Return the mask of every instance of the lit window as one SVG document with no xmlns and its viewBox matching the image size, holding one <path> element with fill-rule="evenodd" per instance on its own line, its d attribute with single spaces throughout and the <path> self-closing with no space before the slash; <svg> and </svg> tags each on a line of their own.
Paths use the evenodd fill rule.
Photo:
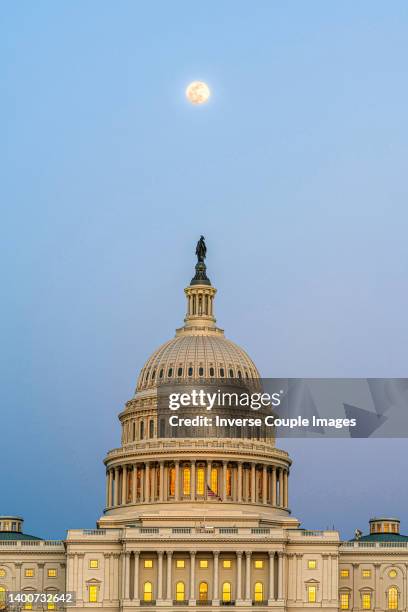
<svg viewBox="0 0 408 612">
<path fill-rule="evenodd" d="M 340 598 L 340 609 L 343 610 L 348 610 L 349 608 L 349 593 L 341 593 Z"/>
<path fill-rule="evenodd" d="M 6 606 L 6 591 L 4 587 L 0 587 L 0 609 L 4 609 Z"/>
<path fill-rule="evenodd" d="M 227 468 L 226 475 L 226 495 L 229 497 L 231 497 L 232 493 L 232 472 L 231 468 Z"/>
<path fill-rule="evenodd" d="M 34 569 L 26 569 L 25 572 L 25 577 L 34 577 Z"/>
<path fill-rule="evenodd" d="M 153 600 L 153 594 L 152 583 L 149 581 L 148 581 L 144 583 L 143 596 L 143 600 L 145 601 L 149 601 L 149 602 Z"/>
<path fill-rule="evenodd" d="M 362 608 L 366 610 L 371 609 L 371 594 L 369 593 L 363 593 L 362 598 Z"/>
<path fill-rule="evenodd" d="M 56 608 L 56 606 L 54 602 L 50 601 L 47 604 L 47 610 L 55 610 Z"/>
<path fill-rule="evenodd" d="M 204 496 L 205 492 L 205 471 L 204 467 L 198 467 L 197 472 L 197 491 L 196 489 L 197 495 L 199 495 Z"/>
<path fill-rule="evenodd" d="M 91 559 L 89 562 L 89 568 L 92 569 L 98 569 L 99 567 L 99 560 L 95 559 Z"/>
<path fill-rule="evenodd" d="M 96 585 L 89 585 L 89 602 L 92 603 L 96 603 L 98 600 L 98 586 Z"/>
<path fill-rule="evenodd" d="M 183 470 L 183 495 L 188 496 L 190 495 L 190 468 L 186 466 Z"/>
<path fill-rule="evenodd" d="M 308 560 L 308 569 L 316 569 L 317 565 L 317 564 L 316 560 Z"/>
<path fill-rule="evenodd" d="M 254 600 L 255 602 L 259 602 L 263 601 L 263 584 L 260 582 L 256 582 L 254 588 Z"/>
<path fill-rule="evenodd" d="M 307 587 L 308 603 L 316 603 L 316 586 L 314 585 L 310 585 Z"/>
<path fill-rule="evenodd" d="M 53 568 L 48 570 L 48 578 L 56 578 L 57 574 L 57 570 Z"/>
<path fill-rule="evenodd" d="M 397 571 L 395 569 L 391 569 L 388 574 L 390 578 L 395 578 L 397 575 Z"/>
<path fill-rule="evenodd" d="M 223 560 L 223 567 L 227 569 L 229 569 L 232 567 L 232 563 L 231 560 Z"/>
<path fill-rule="evenodd" d="M 172 497 L 174 497 L 175 493 L 175 476 L 176 476 L 174 467 L 171 467 L 169 470 L 169 495 Z"/>
<path fill-rule="evenodd" d="M 363 569 L 362 572 L 362 577 L 365 578 L 370 578 L 371 576 L 371 570 L 369 569 Z"/>
<path fill-rule="evenodd" d="M 152 568 L 153 566 L 153 560 L 151 559 L 145 559 L 144 562 L 144 568 Z"/>
<path fill-rule="evenodd" d="M 6 572 L 5 569 L 0 569 L 0 577 L 4 577 L 6 576 Z"/>
<path fill-rule="evenodd" d="M 180 582 L 182 581 L 176 583 L 176 601 L 185 601 L 185 587 L 184 582 Z"/>
<path fill-rule="evenodd" d="M 28 602 L 26 602 L 23 607 L 24 610 L 32 610 L 33 608 L 33 607 L 32 603 Z"/>
<path fill-rule="evenodd" d="M 204 559 L 203 559 L 199 561 L 199 567 L 202 569 L 207 569 L 208 567 L 208 560 Z"/>
<path fill-rule="evenodd" d="M 388 591 L 388 609 L 390 610 L 394 610 L 398 609 L 398 591 L 396 587 L 391 587 Z"/>
<path fill-rule="evenodd" d="M 390 531 L 390 527 L 389 523 L 384 523 L 384 532 L 388 533 Z"/>
<path fill-rule="evenodd" d="M 214 493 L 218 495 L 218 469 L 216 468 L 212 468 L 211 471 L 211 488 Z"/>
<path fill-rule="evenodd" d="M 341 579 L 342 578 L 348 578 L 349 576 L 349 570 L 347 569 L 342 569 L 340 572 Z"/>
<path fill-rule="evenodd" d="M 184 568 L 185 566 L 185 560 L 181 559 L 177 559 L 179 560 L 176 560 L 176 568 Z"/>
<path fill-rule="evenodd" d="M 201 582 L 199 585 L 199 600 L 202 601 L 207 601 L 208 599 L 208 584 L 205 582 Z"/>
<path fill-rule="evenodd" d="M 229 582 L 224 582 L 222 586 L 222 601 L 225 602 L 230 602 L 231 600 L 231 583 Z"/>
<path fill-rule="evenodd" d="M 254 564 L 255 569 L 263 569 L 263 560 L 256 560 L 255 559 Z"/>
</svg>

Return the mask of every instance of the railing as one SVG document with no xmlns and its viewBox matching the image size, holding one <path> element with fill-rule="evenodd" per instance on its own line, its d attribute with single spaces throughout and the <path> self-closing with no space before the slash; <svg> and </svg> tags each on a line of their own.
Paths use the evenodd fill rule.
<svg viewBox="0 0 408 612">
<path fill-rule="evenodd" d="M 191 528 L 187 527 L 176 527 L 172 528 L 172 533 L 175 534 L 190 534 L 191 532 Z"/>
<path fill-rule="evenodd" d="M 351 542 L 345 542 L 341 543 L 341 548 L 371 548 L 369 549 L 376 548 L 408 548 L 408 542 L 404 541 L 396 542 L 385 542 L 377 541 L 373 542 L 359 541 L 353 541 Z"/>
<path fill-rule="evenodd" d="M 226 601 L 222 600 L 220 601 L 220 605 L 225 606 L 235 606 L 235 600 Z"/>
<path fill-rule="evenodd" d="M 104 529 L 84 529 L 83 532 L 84 535 L 98 535 L 96 536 L 106 535 L 106 530 Z"/>
<path fill-rule="evenodd" d="M 173 600 L 173 605 L 176 606 L 178 605 L 183 606 L 187 606 L 189 602 L 187 601 L 189 600 Z"/>
<path fill-rule="evenodd" d="M 268 605 L 268 601 L 266 600 L 252 600 L 252 605 L 255 606 L 266 606 Z"/>
<path fill-rule="evenodd" d="M 219 533 L 222 534 L 238 534 L 238 532 L 239 532 L 237 527 L 220 527 L 219 529 Z"/>
<path fill-rule="evenodd" d="M 204 599 L 202 600 L 198 599 L 200 600 L 196 600 L 196 605 L 207 606 L 211 606 L 212 604 L 212 600 L 207 600 L 209 599 L 204 600 Z"/>
<path fill-rule="evenodd" d="M 251 528 L 251 533 L 254 534 L 263 535 L 270 534 L 270 528 L 265 528 L 262 527 L 258 528 Z"/>
<path fill-rule="evenodd" d="M 63 548 L 63 542 L 58 540 L 4 540 L 0 542 L 0 547 L 7 548 L 5 547 L 22 548 L 40 548 L 59 547 Z"/>
<path fill-rule="evenodd" d="M 141 534 L 158 534 L 159 532 L 159 528 L 157 527 L 141 527 L 140 526 L 139 531 Z"/>
<path fill-rule="evenodd" d="M 141 600 L 140 603 L 141 606 L 152 606 L 156 605 L 156 600 L 147 601 L 143 600 Z"/>
</svg>

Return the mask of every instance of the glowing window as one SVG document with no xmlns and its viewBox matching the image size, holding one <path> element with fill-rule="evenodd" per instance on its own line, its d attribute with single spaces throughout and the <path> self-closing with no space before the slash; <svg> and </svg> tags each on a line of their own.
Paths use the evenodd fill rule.
<svg viewBox="0 0 408 612">
<path fill-rule="evenodd" d="M 169 494 L 170 496 L 174 496 L 175 494 L 175 468 L 173 467 L 172 466 L 169 470 Z"/>
<path fill-rule="evenodd" d="M 176 561 L 176 568 L 182 569 L 180 568 L 185 568 L 185 560 L 183 559 L 179 559 L 177 560 Z"/>
<path fill-rule="evenodd" d="M 205 471 L 204 467 L 198 467 L 197 472 L 197 495 L 202 495 L 202 497 L 205 493 Z"/>
<path fill-rule="evenodd" d="M 398 609 L 398 591 L 396 587 L 391 587 L 388 591 L 388 609 L 390 610 L 394 610 Z"/>
<path fill-rule="evenodd" d="M 362 598 L 362 608 L 366 610 L 371 609 L 371 594 L 369 593 L 363 593 Z"/>
<path fill-rule="evenodd" d="M 223 560 L 223 568 L 230 569 L 232 566 L 232 561 L 230 560 Z"/>
<path fill-rule="evenodd" d="M 57 570 L 53 568 L 49 568 L 51 569 L 48 569 L 48 577 L 56 577 L 57 575 Z"/>
<path fill-rule="evenodd" d="M 191 476 L 190 468 L 186 466 L 183 470 L 183 495 L 188 496 L 190 495 L 191 488 L 190 487 L 191 483 L 191 479 L 190 474 Z"/>
<path fill-rule="evenodd" d="M 308 569 L 316 569 L 317 565 L 317 564 L 316 560 L 308 560 Z"/>
<path fill-rule="evenodd" d="M 24 610 L 32 610 L 33 608 L 33 607 L 32 603 L 28 602 L 26 602 L 23 607 Z"/>
<path fill-rule="evenodd" d="M 263 569 L 264 566 L 263 561 L 264 560 L 256 560 L 255 559 L 254 564 L 255 569 Z"/>
<path fill-rule="evenodd" d="M 255 602 L 259 602 L 263 601 L 263 584 L 260 582 L 256 582 L 254 588 L 254 600 Z"/>
<path fill-rule="evenodd" d="M 56 608 L 56 604 L 51 601 L 50 600 L 47 604 L 47 609 L 50 610 L 55 610 Z"/>
<path fill-rule="evenodd" d="M 388 533 L 390 531 L 390 527 L 389 523 L 384 523 L 384 532 Z"/>
<path fill-rule="evenodd" d="M 343 610 L 348 610 L 349 608 L 349 593 L 341 593 L 340 596 L 340 609 Z"/>
<path fill-rule="evenodd" d="M 26 569 L 25 572 L 25 577 L 34 577 L 34 569 Z"/>
<path fill-rule="evenodd" d="M 341 579 L 342 578 L 348 578 L 349 576 L 349 570 L 347 569 L 342 569 L 340 572 Z"/>
<path fill-rule="evenodd" d="M 362 577 L 365 578 L 370 578 L 371 576 L 371 570 L 369 569 L 363 569 L 362 572 Z"/>
<path fill-rule="evenodd" d="M 144 562 L 144 568 L 152 568 L 153 566 L 153 560 L 151 559 L 145 559 Z"/>
<path fill-rule="evenodd" d="M 199 567 L 202 569 L 207 569 L 208 567 L 208 561 L 209 560 L 203 559 L 199 561 Z M 207 583 L 202 583 L 205 584 Z"/>
<path fill-rule="evenodd" d="M 0 587 L 0 609 L 4 609 L 6 605 L 6 591 L 4 587 Z"/>
<path fill-rule="evenodd" d="M 216 468 L 212 468 L 211 471 L 211 488 L 214 493 L 218 495 L 218 469 Z"/>
<path fill-rule="evenodd" d="M 182 581 L 176 583 L 176 601 L 185 601 L 185 587 L 184 582 L 180 582 Z"/>
<path fill-rule="evenodd" d="M 94 603 L 96 603 L 98 600 L 98 589 L 97 585 L 89 585 L 89 602 Z"/>
<path fill-rule="evenodd" d="M 222 586 L 222 601 L 225 602 L 230 602 L 231 600 L 231 583 L 229 582 L 224 582 Z"/>
<path fill-rule="evenodd" d="M 226 495 L 230 497 L 232 494 L 232 473 L 231 468 L 227 468 L 226 473 Z"/>
<path fill-rule="evenodd" d="M 99 567 L 99 560 L 95 559 L 91 559 L 89 562 L 89 568 L 94 569 L 98 569 Z"/>
<path fill-rule="evenodd" d="M 199 587 L 199 600 L 202 601 L 207 601 L 208 597 L 208 584 L 205 582 L 200 582 Z"/>
<path fill-rule="evenodd" d="M 395 569 L 391 569 L 388 574 L 390 578 L 395 578 L 397 575 L 397 571 Z"/>
<path fill-rule="evenodd" d="M 307 588 L 308 603 L 316 603 L 316 586 L 314 585 L 309 585 Z"/>
<path fill-rule="evenodd" d="M 5 569 L 0 569 L 0 577 L 4 577 L 6 576 L 6 572 Z"/>
<path fill-rule="evenodd" d="M 148 581 L 144 583 L 143 594 L 143 600 L 146 601 L 152 601 L 153 597 L 153 592 L 152 583 L 149 581 Z"/>
</svg>

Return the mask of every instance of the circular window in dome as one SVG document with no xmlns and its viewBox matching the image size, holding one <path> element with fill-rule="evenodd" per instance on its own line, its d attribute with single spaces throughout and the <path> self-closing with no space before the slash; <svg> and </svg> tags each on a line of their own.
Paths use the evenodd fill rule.
<svg viewBox="0 0 408 612">
<path fill-rule="evenodd" d="M 395 569 L 391 569 L 388 574 L 390 578 L 395 578 L 397 575 L 397 571 Z"/>
</svg>

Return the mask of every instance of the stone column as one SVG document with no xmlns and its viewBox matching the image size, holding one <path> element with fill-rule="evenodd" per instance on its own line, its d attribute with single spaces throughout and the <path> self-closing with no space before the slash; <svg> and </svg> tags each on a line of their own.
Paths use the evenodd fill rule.
<svg viewBox="0 0 408 612">
<path fill-rule="evenodd" d="M 263 504 L 267 504 L 267 467 L 264 463 L 262 470 L 262 502 Z"/>
<path fill-rule="evenodd" d="M 380 579 L 380 571 L 381 565 L 380 563 L 376 563 L 374 564 L 375 572 L 375 598 L 374 602 L 372 602 L 374 609 L 378 612 L 381 610 L 381 599 L 380 592 L 381 594 Z"/>
<path fill-rule="evenodd" d="M 111 470 L 107 469 L 106 474 L 106 507 L 109 507 L 110 505 L 110 471 Z"/>
<path fill-rule="evenodd" d="M 195 567 L 196 551 L 191 551 L 190 554 L 190 578 L 189 601 L 189 605 L 196 605 L 195 588 Z"/>
<path fill-rule="evenodd" d="M 134 554 L 134 587 L 133 600 L 137 602 L 139 601 L 139 558 L 140 554 L 139 551 L 135 551 Z"/>
<path fill-rule="evenodd" d="M 242 503 L 242 492 L 243 478 L 242 480 L 243 472 L 243 466 L 242 461 L 238 461 L 238 492 L 237 499 L 238 503 Z"/>
<path fill-rule="evenodd" d="M 331 573 L 331 587 L 330 600 L 337 602 L 338 598 L 338 555 L 333 554 L 328 557 L 331 561 L 331 565 L 330 569 Z"/>
<path fill-rule="evenodd" d="M 269 596 L 268 605 L 271 605 L 275 598 L 274 572 L 275 554 L 274 552 L 270 551 L 269 554 Z"/>
<path fill-rule="evenodd" d="M 130 596 L 130 552 L 126 552 L 125 555 L 125 581 L 124 596 L 126 600 L 128 600 Z"/>
<path fill-rule="evenodd" d="M 164 461 L 160 461 L 160 465 L 159 488 L 159 501 L 162 502 L 164 501 Z"/>
<path fill-rule="evenodd" d="M 283 552 L 279 552 L 278 555 L 278 599 L 281 600 L 283 599 L 284 575 L 283 577 L 284 565 L 284 557 Z"/>
<path fill-rule="evenodd" d="M 112 599 L 117 600 L 119 600 L 119 568 L 120 554 L 114 554 L 113 557 L 113 588 L 112 590 L 113 594 Z"/>
<path fill-rule="evenodd" d="M 180 497 L 180 461 L 176 459 L 175 464 L 175 501 L 179 501 Z"/>
<path fill-rule="evenodd" d="M 245 598 L 246 602 L 252 601 L 251 600 L 251 553 L 250 551 L 246 551 L 246 579 Z"/>
<path fill-rule="evenodd" d="M 284 507 L 287 508 L 288 506 L 288 470 L 285 470 L 284 473 Z"/>
<path fill-rule="evenodd" d="M 156 497 L 156 463 L 152 461 L 151 466 L 150 474 L 151 482 L 151 501 L 155 503 Z"/>
<path fill-rule="evenodd" d="M 213 461 L 209 460 L 207 462 L 207 479 L 206 477 L 207 485 L 210 489 L 211 487 L 211 478 L 212 462 Z M 205 492 L 205 497 L 208 498 L 208 491 L 207 486 Z"/>
<path fill-rule="evenodd" d="M 328 567 L 328 557 L 327 553 L 322 555 L 323 559 L 322 580 L 322 603 L 323 605 L 327 605 L 328 595 L 328 583 L 331 578 L 330 576 L 329 578 Z"/>
<path fill-rule="evenodd" d="M 132 483 L 132 503 L 135 504 L 137 500 L 137 464 L 133 464 Z"/>
<path fill-rule="evenodd" d="M 171 582 L 172 578 L 172 551 L 167 551 L 167 585 L 166 594 L 166 598 L 170 603 L 172 600 L 172 586 Z"/>
<path fill-rule="evenodd" d="M 78 603 L 83 601 L 84 579 L 83 567 L 84 563 L 84 553 L 78 554 L 78 580 L 76 594 Z M 41 583 L 41 591 L 44 592 L 44 563 L 43 565 Z"/>
<path fill-rule="evenodd" d="M 219 552 L 214 550 L 213 555 L 213 562 L 214 566 L 213 577 L 213 588 L 212 605 L 214 606 L 219 605 L 219 586 L 218 582 L 219 574 Z"/>
<path fill-rule="evenodd" d="M 120 595 L 120 599 L 123 600 L 125 599 L 125 591 L 126 571 L 126 554 L 124 551 L 121 556 L 122 565 L 121 570 L 121 584 Z"/>
<path fill-rule="evenodd" d="M 119 489 L 119 467 L 115 467 L 114 470 L 115 474 L 114 483 L 114 505 L 116 506 L 118 505 Z"/>
<path fill-rule="evenodd" d="M 110 599 L 110 554 L 108 553 L 104 553 L 104 573 L 103 596 L 103 600 L 105 601 L 109 601 Z"/>
<path fill-rule="evenodd" d="M 21 592 L 21 574 L 22 562 L 18 562 L 14 563 L 16 579 L 15 586 L 15 591 L 19 592 L 20 590 Z"/>
<path fill-rule="evenodd" d="M 192 459 L 191 463 L 190 484 L 190 497 L 193 502 L 196 498 L 196 461 Z"/>
<path fill-rule="evenodd" d="M 236 552 L 237 560 L 237 582 L 236 597 L 237 601 L 241 601 L 242 599 L 242 559 L 243 553 L 242 551 L 238 551 Z"/>
<path fill-rule="evenodd" d="M 145 462 L 144 479 L 144 502 L 147 503 L 150 501 L 150 464 L 149 462 Z"/>
<path fill-rule="evenodd" d="M 124 465 L 122 469 L 122 489 L 121 504 L 124 505 L 127 503 L 127 465 Z"/>
<path fill-rule="evenodd" d="M 224 503 L 227 499 L 227 466 L 228 461 L 223 461 L 222 484 L 222 493 L 221 498 Z"/>
<path fill-rule="evenodd" d="M 256 503 L 257 499 L 256 484 L 256 464 L 252 462 L 251 467 L 251 501 L 252 503 Z"/>
<path fill-rule="evenodd" d="M 297 602 L 302 602 L 303 600 L 302 579 L 302 559 L 303 555 L 301 554 L 296 554 L 297 567 L 296 571 L 297 581 L 296 598 Z"/>
<path fill-rule="evenodd" d="M 277 499 L 276 492 L 277 487 L 276 482 L 276 467 L 274 466 L 272 466 L 272 492 L 271 490 L 272 496 L 272 506 L 276 506 Z"/>
<path fill-rule="evenodd" d="M 157 598 L 160 602 L 163 598 L 163 557 L 164 551 L 158 551 L 158 577 Z"/>
</svg>

